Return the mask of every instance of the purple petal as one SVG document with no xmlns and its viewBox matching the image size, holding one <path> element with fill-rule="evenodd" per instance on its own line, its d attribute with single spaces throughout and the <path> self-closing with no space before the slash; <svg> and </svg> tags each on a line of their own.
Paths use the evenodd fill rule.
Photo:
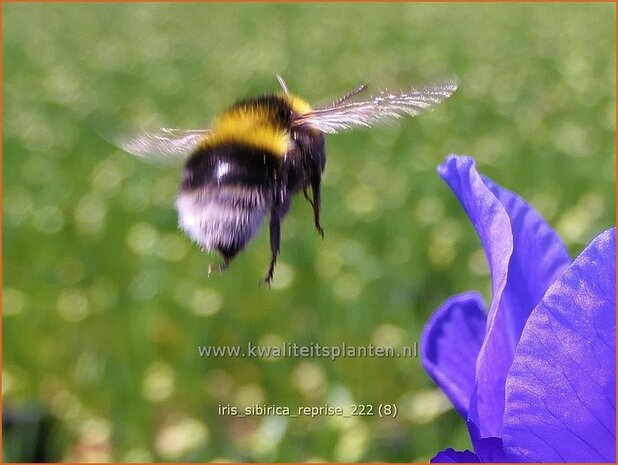
<svg viewBox="0 0 618 465">
<path fill-rule="evenodd" d="M 616 306 L 615 302 L 616 288 L 615 266 L 616 254 L 616 228 L 600 234 L 555 282 L 532 313 L 524 329 L 506 385 L 506 407 L 503 439 L 508 461 L 522 461 L 615 462 L 616 456 L 615 424 L 616 420 L 615 396 L 616 392 Z"/>
<path fill-rule="evenodd" d="M 478 429 L 474 423 L 468 420 L 467 425 L 472 443 L 475 451 L 481 462 L 488 463 L 501 463 L 505 462 L 505 457 L 502 439 L 497 437 L 492 437 L 484 438 L 480 437 Z"/>
<path fill-rule="evenodd" d="M 421 360 L 424 368 L 437 385 L 444 391 L 460 414 L 466 419 L 471 394 L 474 386 L 476 359 L 485 334 L 486 317 L 483 310 L 484 306 L 480 295 L 475 292 L 468 292 L 449 298 L 441 307 L 436 310 L 426 325 L 421 337 Z"/>
<path fill-rule="evenodd" d="M 478 457 L 472 452 L 468 450 L 464 451 L 456 451 L 451 448 L 449 448 L 437 453 L 435 457 L 430 460 L 430 463 L 479 463 L 480 461 Z"/>
<path fill-rule="evenodd" d="M 503 189 L 478 174 L 471 157 L 449 156 L 444 164 L 439 166 L 438 172 L 451 188 L 461 203 L 473 224 L 487 255 L 492 282 L 492 300 L 487 317 L 487 335 L 478 355 L 476 370 L 477 383 L 472 395 L 468 417 L 478 426 L 480 438 L 501 437 L 504 408 L 504 385 L 523 326 L 531 311 L 556 277 L 570 262 L 565 248 L 556 234 L 533 208 L 513 193 Z"/>
</svg>

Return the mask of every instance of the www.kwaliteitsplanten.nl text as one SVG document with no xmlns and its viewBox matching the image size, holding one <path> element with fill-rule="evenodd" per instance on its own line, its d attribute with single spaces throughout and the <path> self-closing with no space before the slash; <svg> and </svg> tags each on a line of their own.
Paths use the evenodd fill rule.
<svg viewBox="0 0 618 465">
<path fill-rule="evenodd" d="M 341 358 L 414 358 L 418 356 L 418 343 L 414 341 L 413 345 L 403 346 L 397 351 L 394 346 L 382 346 L 370 344 L 364 346 L 350 345 L 344 342 L 338 345 L 322 345 L 318 343 L 303 345 L 289 342 L 276 345 L 257 345 L 250 342 L 245 346 L 218 346 L 198 345 L 198 355 L 203 358 L 221 358 L 225 357 L 238 358 L 327 358 L 334 360 Z"/>
</svg>

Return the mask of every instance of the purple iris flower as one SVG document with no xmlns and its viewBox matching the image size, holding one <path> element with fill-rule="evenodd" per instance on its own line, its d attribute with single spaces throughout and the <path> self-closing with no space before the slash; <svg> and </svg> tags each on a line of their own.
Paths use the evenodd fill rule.
<svg viewBox="0 0 618 465">
<path fill-rule="evenodd" d="M 485 250 L 491 275 L 492 300 L 487 309 L 478 293 L 467 292 L 451 297 L 432 315 L 423 332 L 421 343 L 423 367 L 447 395 L 467 424 L 474 452 L 447 449 L 438 453 L 431 462 L 616 462 L 616 302 L 616 229 L 612 228 L 597 236 L 572 263 L 560 239 L 540 215 L 521 198 L 477 173 L 473 158 L 451 155 L 437 170 L 454 192 L 473 224 Z"/>
</svg>

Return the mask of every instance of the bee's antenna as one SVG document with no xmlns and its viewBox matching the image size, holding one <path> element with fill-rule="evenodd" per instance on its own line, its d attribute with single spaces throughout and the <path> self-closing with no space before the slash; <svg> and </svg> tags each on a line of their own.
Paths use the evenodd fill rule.
<svg viewBox="0 0 618 465">
<path fill-rule="evenodd" d="M 368 87 L 368 83 L 367 85 L 366 83 L 359 86 L 341 97 L 334 102 L 333 101 L 332 107 L 336 107 L 358 94 L 365 91 Z"/>
<path fill-rule="evenodd" d="M 288 94 L 288 88 L 286 83 L 283 78 L 279 75 L 277 73 L 276 78 L 278 82 L 285 94 Z"/>
</svg>

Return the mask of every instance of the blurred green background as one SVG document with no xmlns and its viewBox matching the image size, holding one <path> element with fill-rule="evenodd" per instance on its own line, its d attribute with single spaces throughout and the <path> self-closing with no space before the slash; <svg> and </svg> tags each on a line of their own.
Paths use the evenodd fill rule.
<svg viewBox="0 0 618 465">
<path fill-rule="evenodd" d="M 2 391 L 5 417 L 4 460 L 147 461 L 413 461 L 428 460 L 439 448 L 470 448 L 464 424 L 422 370 L 419 359 L 285 359 L 199 358 L 196 346 L 291 343 L 413 345 L 429 315 L 447 296 L 473 288 L 490 297 L 485 258 L 470 223 L 435 169 L 449 152 L 474 155 L 480 171 L 527 199 L 550 221 L 574 256 L 592 237 L 615 222 L 615 5 L 602 4 L 3 4 L 3 344 Z M 323 207 L 324 241 L 314 231 L 310 206 L 299 197 L 283 225 L 282 252 L 272 288 L 257 286 L 269 262 L 267 227 L 224 275 L 207 278 L 207 264 L 219 258 L 204 255 L 177 229 L 174 202 L 181 167 L 147 164 L 113 147 L 97 134 L 100 127 L 123 131 L 164 125 L 189 128 L 208 126 L 212 116 L 238 98 L 278 90 L 275 73 L 283 74 L 291 90 L 313 102 L 324 102 L 363 82 L 393 88 L 459 75 L 460 88 L 452 98 L 427 115 L 391 126 L 328 137 Z M 359 417 L 353 419 L 262 417 L 240 419 L 218 415 L 217 406 L 257 404 L 297 406 L 396 403 L 397 418 Z"/>
</svg>

